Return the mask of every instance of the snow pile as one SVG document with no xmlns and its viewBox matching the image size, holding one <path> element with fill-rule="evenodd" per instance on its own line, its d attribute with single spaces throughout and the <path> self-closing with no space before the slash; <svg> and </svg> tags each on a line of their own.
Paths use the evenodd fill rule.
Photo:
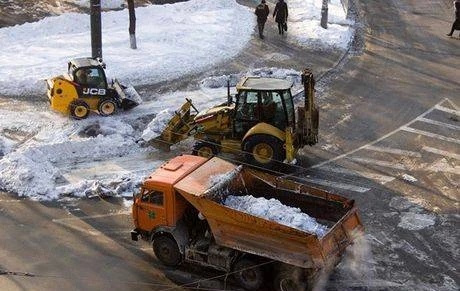
<svg viewBox="0 0 460 291">
<path fill-rule="evenodd" d="M 165 109 L 158 113 L 155 117 L 147 126 L 145 130 L 144 130 L 141 138 L 145 141 L 149 141 L 154 139 L 160 136 L 167 126 L 169 121 L 171 120 L 175 113 L 174 110 L 170 109 Z"/>
<path fill-rule="evenodd" d="M 414 177 L 408 174 L 403 174 L 402 178 L 406 181 L 413 183 L 417 182 L 418 180 Z"/>
<path fill-rule="evenodd" d="M 268 78 L 285 79 L 291 81 L 296 85 L 299 85 L 301 82 L 301 72 L 292 69 L 276 68 L 272 67 L 272 68 L 263 67 L 265 68 L 260 68 L 254 69 L 244 73 L 225 75 L 205 78 L 199 82 L 202 87 L 215 88 L 219 88 L 227 86 L 227 82 L 230 81 L 230 86 L 234 87 L 243 77 L 257 77 Z"/>
<path fill-rule="evenodd" d="M 328 4 L 328 28 L 325 29 L 320 26 L 321 14 L 322 0 L 290 0 L 288 3 L 289 12 L 288 21 L 288 28 L 287 37 L 292 42 L 307 46 L 316 46 L 320 47 L 329 46 L 346 49 L 353 33 L 351 26 L 354 23 L 346 18 L 346 15 L 340 0 L 331 0 Z"/>
<path fill-rule="evenodd" d="M 103 34 L 103 52 L 109 78 L 117 78 L 123 83 L 130 83 L 134 85 L 149 84 L 173 79 L 188 74 L 202 71 L 215 64 L 230 59 L 243 49 L 253 33 L 255 22 L 253 11 L 230 0 L 192 0 L 169 5 L 140 7 L 136 9 L 138 50 L 130 49 L 127 29 L 129 21 L 127 10 L 104 12 L 102 16 Z M 54 17 L 49 17 L 37 22 L 0 29 L 0 65 L 0 94 L 13 95 L 43 94 L 45 86 L 43 80 L 64 73 L 69 59 L 88 56 L 91 52 L 90 37 L 90 15 L 74 13 L 68 13 Z"/>
<path fill-rule="evenodd" d="M 302 212 L 299 208 L 291 207 L 282 204 L 279 200 L 273 199 L 268 200 L 262 197 L 256 198 L 250 195 L 244 196 L 235 196 L 229 195 L 223 204 L 234 209 L 240 211 L 259 217 L 279 223 L 287 226 L 318 235 L 320 238 L 327 234 L 328 229 L 327 227 L 318 223 L 316 219 Z"/>
<path fill-rule="evenodd" d="M 420 230 L 431 226 L 435 224 L 435 219 L 437 218 L 433 215 L 427 214 L 422 214 L 410 212 L 404 212 L 401 217 L 401 221 L 399 222 L 398 227 L 409 230 Z"/>
<path fill-rule="evenodd" d="M 125 0 L 101 0 L 101 8 L 104 9 L 115 9 L 124 6 L 125 2 Z M 90 6 L 90 0 L 74 0 L 75 4 L 76 4 L 83 7 L 89 8 Z"/>
</svg>

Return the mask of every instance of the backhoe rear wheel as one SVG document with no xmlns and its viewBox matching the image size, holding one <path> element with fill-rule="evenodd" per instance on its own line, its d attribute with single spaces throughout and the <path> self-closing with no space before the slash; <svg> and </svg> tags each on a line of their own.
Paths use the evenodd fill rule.
<svg viewBox="0 0 460 291">
<path fill-rule="evenodd" d="M 99 114 L 103 116 L 108 116 L 113 114 L 114 113 L 115 113 L 117 107 L 115 102 L 113 100 L 109 99 L 104 99 L 99 102 L 98 107 Z"/>
<path fill-rule="evenodd" d="M 247 152 L 246 157 L 247 161 L 252 164 L 260 167 L 271 168 L 276 167 L 279 163 L 284 161 L 285 157 L 285 151 L 283 146 L 283 142 L 277 138 L 273 136 L 261 134 L 251 136 L 246 139 L 243 144 L 243 151 Z"/>
<path fill-rule="evenodd" d="M 178 245 L 174 239 L 166 235 L 162 235 L 155 238 L 153 242 L 153 248 L 155 255 L 164 265 L 172 267 L 176 266 L 182 261 L 181 256 Z"/>
<path fill-rule="evenodd" d="M 209 142 L 203 141 L 199 141 L 201 142 L 196 142 L 193 147 L 192 154 L 198 156 L 209 158 L 218 154 L 218 148 L 216 145 Z"/>
<path fill-rule="evenodd" d="M 70 114 L 73 118 L 78 120 L 87 118 L 90 112 L 90 110 L 88 104 L 82 100 L 75 100 L 70 103 L 69 108 Z"/>
</svg>

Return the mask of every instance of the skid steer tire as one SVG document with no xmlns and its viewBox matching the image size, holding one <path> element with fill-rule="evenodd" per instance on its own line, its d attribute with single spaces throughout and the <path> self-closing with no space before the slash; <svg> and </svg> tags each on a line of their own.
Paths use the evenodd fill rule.
<svg viewBox="0 0 460 291">
<path fill-rule="evenodd" d="M 249 259 L 244 258 L 235 263 L 233 269 L 234 271 L 233 276 L 237 283 L 246 290 L 250 291 L 254 291 L 259 290 L 264 282 L 264 274 L 260 266 L 257 266 L 257 263 Z"/>
<path fill-rule="evenodd" d="M 90 109 L 87 103 L 82 100 L 75 100 L 70 103 L 69 107 L 70 115 L 75 119 L 79 120 L 87 118 L 90 112 Z"/>
<path fill-rule="evenodd" d="M 181 254 L 178 246 L 175 240 L 167 235 L 162 235 L 155 238 L 152 245 L 155 255 L 164 265 L 172 267 L 176 266 L 180 264 L 182 260 Z"/>
<path fill-rule="evenodd" d="M 115 102 L 111 99 L 103 99 L 105 100 L 101 100 L 98 105 L 98 111 L 101 116 L 108 116 L 114 114 L 116 111 L 117 106 Z"/>
<path fill-rule="evenodd" d="M 285 157 L 284 143 L 276 137 L 262 134 L 259 134 L 248 137 L 243 143 L 243 149 L 246 153 L 246 159 L 249 163 L 259 167 L 267 168 L 272 169 L 280 166 L 283 161 L 284 161 Z"/>
<path fill-rule="evenodd" d="M 198 156 L 209 158 L 218 154 L 218 147 L 214 144 L 209 142 L 203 141 L 199 141 L 201 142 L 196 142 L 193 147 L 192 154 Z"/>
</svg>

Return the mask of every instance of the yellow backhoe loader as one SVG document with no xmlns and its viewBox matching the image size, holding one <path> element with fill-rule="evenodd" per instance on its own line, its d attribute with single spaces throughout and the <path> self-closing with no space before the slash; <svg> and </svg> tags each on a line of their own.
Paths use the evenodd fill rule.
<svg viewBox="0 0 460 291">
<path fill-rule="evenodd" d="M 65 114 L 69 114 L 76 119 L 83 119 L 87 117 L 91 111 L 95 112 L 103 116 L 112 115 L 119 108 L 127 110 L 139 105 L 142 101 L 139 95 L 132 87 L 128 88 L 120 84 L 116 79 L 109 83 L 104 70 L 105 66 L 101 59 L 85 58 L 72 59 L 68 64 L 68 72 L 63 75 L 51 78 L 46 80 L 47 88 L 47 95 L 52 109 Z"/>
<path fill-rule="evenodd" d="M 304 106 L 298 106 L 296 112 L 291 89 L 294 83 L 281 79 L 250 77 L 245 77 L 236 86 L 237 94 L 234 102 L 229 93 L 227 102 L 204 111 L 200 112 L 196 109 L 191 100 L 187 99 L 184 105 L 177 111 L 160 136 L 147 142 L 148 144 L 171 145 L 179 142 L 191 136 L 195 138 L 196 142 L 193 149 L 193 154 L 205 157 L 216 155 L 220 152 L 231 152 L 236 153 L 244 151 L 248 162 L 257 166 L 272 168 L 279 166 L 281 162 L 293 163 L 297 152 L 303 146 L 316 144 L 318 139 L 318 126 L 319 114 L 314 99 L 314 79 L 311 69 L 302 72 L 302 81 L 305 93 Z"/>
</svg>

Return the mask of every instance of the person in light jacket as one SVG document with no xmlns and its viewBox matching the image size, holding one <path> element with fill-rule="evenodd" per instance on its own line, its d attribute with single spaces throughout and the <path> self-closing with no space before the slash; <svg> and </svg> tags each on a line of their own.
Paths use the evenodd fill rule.
<svg viewBox="0 0 460 291">
<path fill-rule="evenodd" d="M 460 30 L 460 0 L 456 0 L 454 1 L 455 15 L 455 19 L 452 25 L 451 31 L 446 35 L 448 36 L 452 36 L 455 30 Z M 460 38 L 460 35 L 459 36 Z"/>
<path fill-rule="evenodd" d="M 279 34 L 284 34 L 284 31 L 287 30 L 287 23 L 286 25 L 288 14 L 288 9 L 287 4 L 283 1 L 285 0 L 279 0 L 275 7 L 274 14 L 273 12 L 273 17 L 275 17 L 275 21 L 279 24 L 278 25 Z"/>
<path fill-rule="evenodd" d="M 260 4 L 256 7 L 255 12 L 257 19 L 259 33 L 259 37 L 262 39 L 264 38 L 263 33 L 265 24 L 267 20 L 267 18 L 270 12 L 269 13 L 269 8 L 265 0 L 262 0 Z"/>
</svg>

